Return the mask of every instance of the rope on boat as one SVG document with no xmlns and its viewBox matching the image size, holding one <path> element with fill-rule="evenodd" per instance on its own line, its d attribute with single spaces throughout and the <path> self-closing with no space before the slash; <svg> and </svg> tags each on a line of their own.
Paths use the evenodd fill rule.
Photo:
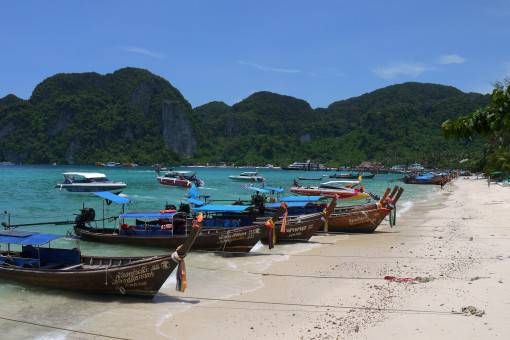
<svg viewBox="0 0 510 340">
<path fill-rule="evenodd" d="M 31 321 L 23 320 L 16 319 L 3 316 L 0 316 L 0 319 L 3 320 L 13 322 L 30 325 L 46 328 L 64 331 L 81 334 L 111 339 L 126 340 L 130 340 L 130 338 L 121 337 L 108 335 L 104 334 L 91 332 L 63 327 L 55 326 Z"/>
</svg>

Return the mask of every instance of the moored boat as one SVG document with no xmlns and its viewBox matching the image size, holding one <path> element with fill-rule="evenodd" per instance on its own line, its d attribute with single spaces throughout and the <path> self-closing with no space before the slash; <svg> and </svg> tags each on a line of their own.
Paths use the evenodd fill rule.
<svg viewBox="0 0 510 340">
<path fill-rule="evenodd" d="M 322 183 L 318 186 L 300 186 L 296 181 L 290 189 L 291 192 L 301 195 L 312 196 L 321 196 L 334 197 L 336 196 L 340 199 L 349 199 L 353 200 L 366 198 L 370 197 L 368 193 L 364 192 L 364 188 L 361 186 L 359 181 L 331 181 Z"/>
<path fill-rule="evenodd" d="M 391 194 L 389 187 L 386 191 L 384 196 L 377 202 L 363 205 L 344 207 L 339 207 L 330 214 L 324 227 L 324 231 L 331 232 L 364 233 L 372 233 L 390 213 L 396 214 L 396 204 L 403 192 L 403 188 L 395 187 Z M 390 224 L 394 224 L 395 216 L 390 216 Z"/>
<path fill-rule="evenodd" d="M 193 185 L 199 187 L 204 185 L 204 181 L 197 177 L 197 175 L 192 171 L 171 171 L 166 173 L 162 176 L 157 176 L 156 178 L 159 183 L 163 185 L 177 187 L 189 188 Z"/>
<path fill-rule="evenodd" d="M 258 182 L 264 182 L 265 178 L 261 176 L 259 176 L 257 172 L 243 172 L 239 175 L 232 175 L 228 176 L 230 180 L 239 181 Z"/>
<path fill-rule="evenodd" d="M 116 193 L 119 193 L 128 185 L 123 182 L 112 181 L 107 178 L 105 174 L 101 173 L 87 172 L 67 172 L 63 173 L 64 177 L 64 182 L 58 183 L 55 187 L 61 190 L 64 189 L 70 192 L 93 192 L 108 191 Z"/>
<path fill-rule="evenodd" d="M 88 241 L 149 247 L 157 247 L 174 249 L 186 239 L 191 231 L 190 220 L 185 213 L 176 211 L 132 212 L 125 213 L 118 216 L 121 221 L 119 227 L 99 228 L 93 227 L 91 223 L 94 219 L 96 213 L 85 207 L 77 217 L 74 229 L 75 234 L 82 239 Z M 236 218 L 217 219 L 206 216 L 202 223 L 203 227 L 194 244 L 194 250 L 242 252 L 249 252 L 262 236 L 261 227 Z M 129 224 L 125 222 L 130 220 L 135 221 Z M 244 211 L 249 207 L 242 207 Z"/>
<path fill-rule="evenodd" d="M 404 176 L 403 182 L 407 184 L 420 184 L 439 185 L 443 185 L 450 181 L 449 175 L 443 174 L 438 174 L 430 172 L 429 173 L 419 174 L 412 174 Z"/>
<path fill-rule="evenodd" d="M 24 284 L 83 293 L 126 295 L 152 297 L 156 294 L 175 268 L 179 266 L 180 272 L 185 269 L 180 267 L 184 257 L 191 248 L 200 229 L 199 223 L 194 223 L 195 227 L 179 248 L 172 254 L 142 257 L 109 257 L 83 256 L 79 249 L 44 248 L 40 247 L 62 236 L 58 235 L 12 230 L 0 231 L 0 242 L 9 244 L 8 250 L 0 253 L 0 278 Z M 16 252 L 9 249 L 12 244 L 21 246 L 21 251 Z"/>
</svg>

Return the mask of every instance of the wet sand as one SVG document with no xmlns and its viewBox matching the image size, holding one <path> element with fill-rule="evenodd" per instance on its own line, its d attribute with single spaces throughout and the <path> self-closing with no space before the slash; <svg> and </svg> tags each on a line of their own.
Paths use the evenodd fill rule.
<svg viewBox="0 0 510 340">
<path fill-rule="evenodd" d="M 70 294 L 57 295 L 31 289 L 25 290 L 13 285 L 8 299 L 0 307 L 0 314 L 61 327 L 130 339 L 374 339 L 388 338 L 407 339 L 448 339 L 457 336 L 467 339 L 510 338 L 510 291 L 508 287 L 510 279 L 510 189 L 497 186 L 487 187 L 486 181 L 459 179 L 442 191 L 438 189 L 427 201 L 416 203 L 398 219 L 396 227 L 390 228 L 386 220 L 374 234 L 314 236 L 311 243 L 278 246 L 272 250 L 262 249 L 256 251 L 265 255 L 234 258 L 226 258 L 209 254 L 191 254 L 187 259 L 189 287 L 185 293 L 174 292 L 175 278 L 169 279 L 153 302 L 102 298 L 92 299 Z M 74 339 L 96 339 L 101 337 L 0 320 L 3 338 Z M 419 283 L 401 283 L 384 280 L 387 275 L 403 278 L 421 278 Z M 461 308 L 471 305 L 486 312 L 480 317 L 461 313 Z"/>
</svg>

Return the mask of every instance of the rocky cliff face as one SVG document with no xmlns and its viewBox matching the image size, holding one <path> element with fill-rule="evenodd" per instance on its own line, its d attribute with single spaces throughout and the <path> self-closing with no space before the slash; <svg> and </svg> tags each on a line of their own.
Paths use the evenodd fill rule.
<svg viewBox="0 0 510 340">
<path fill-rule="evenodd" d="M 58 74 L 45 80 L 36 87 L 30 100 L 24 101 L 11 95 L 0 99 L 0 158 L 25 162 L 42 162 L 93 163 L 97 161 L 110 161 L 150 163 L 155 162 L 169 162 L 192 156 L 197 146 L 190 117 L 191 106 L 177 89 L 164 79 L 145 70 L 133 68 L 124 68 L 111 74 L 103 75 L 92 73 Z"/>
<path fill-rule="evenodd" d="M 163 100 L 161 113 L 163 138 L 166 146 L 172 149 L 176 153 L 181 154 L 186 157 L 191 157 L 196 149 L 197 145 L 192 126 L 186 109 L 179 101 Z"/>
</svg>

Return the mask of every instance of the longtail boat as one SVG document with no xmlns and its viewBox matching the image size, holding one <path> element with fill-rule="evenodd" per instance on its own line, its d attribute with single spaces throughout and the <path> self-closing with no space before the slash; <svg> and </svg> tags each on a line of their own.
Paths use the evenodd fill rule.
<svg viewBox="0 0 510 340">
<path fill-rule="evenodd" d="M 322 183 L 318 186 L 300 186 L 296 181 L 290 189 L 291 192 L 301 195 L 312 196 L 317 196 L 336 197 L 339 199 L 347 200 L 345 199 L 354 200 L 368 198 L 369 194 L 365 192 L 359 181 L 331 181 Z"/>
<path fill-rule="evenodd" d="M 163 255 L 142 257 L 109 257 L 83 256 L 79 249 L 42 248 L 41 246 L 63 236 L 57 235 L 14 230 L 8 230 L 0 232 L 0 243 L 8 243 L 8 250 L 0 253 L 0 278 L 11 281 L 42 287 L 66 290 L 83 293 L 91 293 L 153 297 L 176 267 L 178 267 L 178 289 L 182 291 L 186 286 L 184 265 L 183 258 L 191 248 L 200 230 L 200 222 L 195 222 L 192 230 L 175 252 Z M 11 251 L 10 246 L 14 244 L 21 247 L 21 251 Z"/>
<path fill-rule="evenodd" d="M 389 187 L 386 191 L 384 196 L 376 203 L 363 205 L 337 208 L 330 214 L 324 227 L 323 231 L 340 232 L 371 233 L 375 231 L 385 217 L 392 213 L 396 214 L 396 204 L 403 192 L 403 188 L 395 187 L 391 194 Z M 390 215 L 390 224 L 395 224 L 395 215 Z"/>
<path fill-rule="evenodd" d="M 191 230 L 189 226 L 190 220 L 185 213 L 174 211 L 136 212 L 130 212 L 119 215 L 120 222 L 119 227 L 97 228 L 92 226 L 93 219 L 87 217 L 89 208 L 85 208 L 77 218 L 73 232 L 82 239 L 89 241 L 150 247 L 158 247 L 174 249 L 188 237 Z M 228 219 L 220 220 L 207 217 L 203 221 L 203 228 L 195 240 L 194 249 L 199 250 L 217 251 L 248 252 L 260 239 L 262 235 L 261 226 L 250 224 L 242 224 L 236 219 Z M 132 224 L 124 223 L 129 220 L 135 220 Z"/>
<path fill-rule="evenodd" d="M 264 224 L 270 231 L 261 238 L 262 243 L 272 244 L 308 241 L 316 232 L 320 230 L 333 211 L 336 205 L 336 198 L 333 198 L 329 204 L 324 209 L 319 212 L 300 214 L 296 212 L 306 208 L 307 202 L 297 201 L 266 204 L 266 208 L 271 210 L 275 208 L 280 211 L 278 220 L 272 219 L 264 221 Z M 261 216 L 258 223 L 263 219 Z"/>
<path fill-rule="evenodd" d="M 324 209 L 310 213 L 297 213 L 289 208 L 289 204 L 294 208 L 296 204 L 281 202 L 275 203 L 265 204 L 261 210 L 257 207 L 238 205 L 222 205 L 208 204 L 198 207 L 192 208 L 195 213 L 202 213 L 211 218 L 217 220 L 229 219 L 232 220 L 238 219 L 240 223 L 252 223 L 259 226 L 267 232 L 262 232 L 261 241 L 271 245 L 279 243 L 303 241 L 308 241 L 322 226 L 325 220 L 325 214 Z M 330 213 L 336 204 L 335 198 L 328 207 Z M 297 203 L 302 209 L 306 203 L 301 202 Z M 204 222 L 204 230 L 207 230 L 207 224 Z M 295 214 L 289 213 L 291 211 Z"/>
<path fill-rule="evenodd" d="M 449 176 L 444 174 L 426 173 L 419 175 L 407 175 L 402 179 L 404 183 L 409 184 L 439 185 L 443 185 L 449 182 L 450 180 Z"/>
</svg>

